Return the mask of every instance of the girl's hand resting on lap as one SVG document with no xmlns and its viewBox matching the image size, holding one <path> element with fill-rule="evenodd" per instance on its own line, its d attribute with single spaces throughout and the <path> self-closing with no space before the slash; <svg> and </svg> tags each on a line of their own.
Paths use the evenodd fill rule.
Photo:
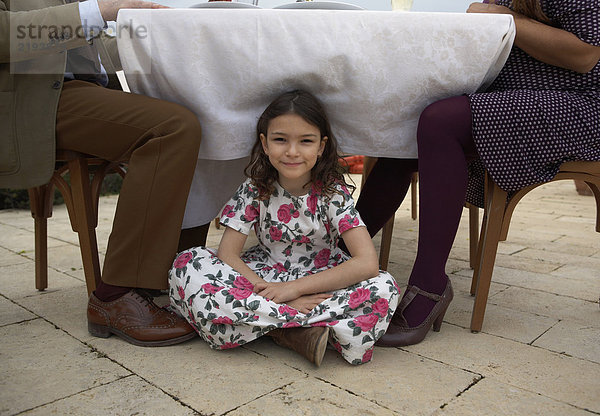
<svg viewBox="0 0 600 416">
<path fill-rule="evenodd" d="M 316 306 L 325 300 L 331 297 L 333 295 L 326 293 L 320 293 L 318 294 L 306 295 L 292 301 L 287 302 L 287 305 L 297 310 L 301 313 L 306 314 L 310 313 Z"/>
<path fill-rule="evenodd" d="M 302 313 L 307 314 L 316 306 L 323 301 L 331 297 L 331 294 L 325 293 L 321 293 L 306 295 L 300 295 L 292 282 L 259 282 L 254 285 L 254 292 L 265 298 L 280 304 L 284 303 Z"/>
<path fill-rule="evenodd" d="M 266 282 L 259 282 L 254 285 L 254 292 L 267 299 L 272 300 L 277 303 L 287 303 L 290 301 L 298 299 L 301 295 L 301 294 L 296 288 L 293 282 Z"/>
</svg>

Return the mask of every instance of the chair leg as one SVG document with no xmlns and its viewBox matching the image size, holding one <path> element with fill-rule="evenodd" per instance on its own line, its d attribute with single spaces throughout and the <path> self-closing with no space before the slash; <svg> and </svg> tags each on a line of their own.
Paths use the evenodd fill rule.
<svg viewBox="0 0 600 416">
<path fill-rule="evenodd" d="M 470 265 L 471 269 L 475 269 L 475 265 L 477 260 L 477 255 L 479 235 L 479 208 L 476 206 L 467 203 L 469 211 L 469 247 L 470 245 L 469 257 Z"/>
<path fill-rule="evenodd" d="M 473 282 L 476 283 L 475 298 L 471 322 L 471 332 L 479 332 L 482 327 L 491 281 L 503 220 L 507 197 L 507 193 L 501 189 L 490 180 L 488 187 L 488 201 L 486 201 L 486 213 L 482 227 L 478 252 L 478 262 L 474 271 Z"/>
<path fill-rule="evenodd" d="M 68 161 L 69 167 L 71 183 L 71 195 L 73 203 L 73 213 L 70 214 L 75 217 L 74 226 L 75 230 L 78 234 L 82 259 L 88 294 L 92 292 L 100 281 L 100 267 L 95 227 L 96 229 L 96 217 L 89 178 L 87 162 L 83 157 Z"/>
<path fill-rule="evenodd" d="M 394 221 L 394 217 L 392 217 L 384 226 L 382 230 L 379 261 L 380 263 L 380 269 L 386 271 L 388 267 L 389 259 L 389 255 L 391 247 L 391 242 L 393 233 Z"/>
<path fill-rule="evenodd" d="M 377 157 L 364 156 L 363 163 L 363 172 L 361 180 L 361 189 L 364 185 L 366 180 L 374 166 L 377 161 Z"/>
<path fill-rule="evenodd" d="M 37 290 L 42 291 L 48 287 L 48 276 L 47 269 L 48 265 L 47 258 L 47 219 L 52 215 L 53 192 L 54 188 L 52 184 L 47 184 L 39 187 L 28 189 L 31 213 L 34 220 L 35 280 L 35 286 Z"/>
<path fill-rule="evenodd" d="M 594 196 L 596 200 L 596 232 L 600 232 L 600 185 L 599 183 L 587 182 L 589 188 Z"/>
<path fill-rule="evenodd" d="M 35 236 L 35 286 L 37 290 L 42 291 L 48 287 L 48 274 L 47 267 L 48 269 L 47 252 L 47 218 L 34 217 Z"/>
<path fill-rule="evenodd" d="M 473 262 L 473 272 L 470 293 L 471 296 L 475 296 L 479 277 L 479 269 L 481 256 L 483 248 L 483 244 L 484 238 L 482 237 L 485 231 L 485 226 L 487 223 L 487 212 L 484 210 L 483 220 L 482 221 L 481 236 L 478 236 L 476 255 Z"/>
<path fill-rule="evenodd" d="M 417 216 L 418 208 L 418 190 L 417 186 L 418 182 L 418 173 L 414 172 L 411 178 L 411 216 L 413 220 L 416 220 Z"/>
</svg>

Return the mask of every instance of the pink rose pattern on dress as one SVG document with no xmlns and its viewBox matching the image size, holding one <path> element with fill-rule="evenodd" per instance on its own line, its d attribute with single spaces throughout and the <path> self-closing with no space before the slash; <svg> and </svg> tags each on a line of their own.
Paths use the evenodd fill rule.
<svg viewBox="0 0 600 416">
<path fill-rule="evenodd" d="M 282 315 L 286 315 L 287 314 L 293 317 L 294 315 L 295 317 L 298 313 L 299 312 L 295 309 L 287 305 L 283 305 L 278 308 L 278 312 Z"/>
<path fill-rule="evenodd" d="M 325 248 L 320 251 L 316 255 L 314 260 L 314 264 L 317 269 L 327 266 L 328 262 L 330 258 L 331 251 L 329 249 Z"/>
<path fill-rule="evenodd" d="M 371 330 L 375 325 L 378 321 L 379 319 L 378 315 L 374 314 L 369 314 L 367 315 L 363 315 L 359 316 L 354 319 L 354 322 L 363 332 L 367 332 Z"/>
<path fill-rule="evenodd" d="M 281 240 L 282 236 L 282 231 L 278 228 L 274 226 L 271 226 L 269 230 L 269 234 L 272 240 L 273 241 L 277 241 Z"/>
<path fill-rule="evenodd" d="M 183 252 L 178 256 L 174 262 L 173 267 L 177 269 L 182 268 L 188 264 L 192 259 L 193 257 L 192 253 L 188 252 Z"/>
<path fill-rule="evenodd" d="M 360 305 L 369 299 L 371 294 L 370 290 L 359 287 L 352 293 L 351 293 L 349 301 L 349 306 L 353 309 L 357 308 Z"/>
<path fill-rule="evenodd" d="M 218 292 L 225 287 L 223 286 L 217 286 L 213 284 L 209 283 L 207 283 L 201 286 L 203 291 L 208 294 L 214 294 Z"/>
<path fill-rule="evenodd" d="M 246 289 L 251 290 L 255 287 L 254 286 L 249 280 L 242 276 L 237 276 L 232 284 L 236 287 L 242 289 Z"/>
<path fill-rule="evenodd" d="M 253 292 L 250 290 L 246 289 L 242 289 L 235 287 L 229 289 L 229 292 L 235 299 L 240 300 L 248 298 Z"/>
<path fill-rule="evenodd" d="M 256 207 L 252 205 L 248 205 L 245 209 L 245 213 L 244 215 L 246 219 L 248 222 L 252 222 L 257 218 L 259 214 L 257 209 Z"/>
<path fill-rule="evenodd" d="M 369 348 L 364 354 L 361 361 L 364 363 L 369 362 L 372 358 L 373 352 L 373 348 Z"/>
<path fill-rule="evenodd" d="M 221 216 L 231 218 L 235 216 L 235 212 L 233 212 L 233 206 L 229 205 L 226 205 L 223 209 Z"/>
<path fill-rule="evenodd" d="M 233 323 L 233 322 L 230 318 L 225 316 L 221 316 L 212 320 L 212 323 L 215 324 L 221 324 L 232 325 Z"/>
<path fill-rule="evenodd" d="M 342 234 L 346 231 L 355 227 L 359 225 L 359 221 L 357 217 L 352 217 L 349 215 L 345 215 L 343 219 L 339 221 L 338 227 L 340 234 Z"/>
<path fill-rule="evenodd" d="M 312 214 L 314 215 L 316 212 L 317 208 L 318 196 L 313 194 L 307 198 L 307 203 L 308 211 Z"/>
<path fill-rule="evenodd" d="M 281 205 L 277 211 L 277 217 L 279 221 L 281 221 L 286 224 L 290 222 L 292 218 L 297 218 L 299 217 L 299 213 L 294 207 L 294 203 L 289 203 L 291 204 L 287 204 Z"/>
<path fill-rule="evenodd" d="M 289 305 L 274 303 L 254 293 L 252 283 L 223 262 L 219 261 L 206 249 L 196 248 L 189 251 L 190 255 L 175 261 L 169 275 L 171 305 L 180 312 L 213 349 L 227 349 L 243 345 L 277 328 L 287 328 L 316 326 L 329 327 L 333 345 L 348 362 L 357 365 L 370 361 L 375 341 L 384 333 L 397 305 L 400 293 L 392 276 L 382 271 L 378 276 L 344 289 L 334 291 L 331 297 L 315 307 L 309 314 L 303 314 Z M 285 282 L 311 275 L 346 261 L 348 257 L 337 248 L 337 241 L 343 231 L 355 226 L 363 226 L 349 194 L 341 185 L 337 186 L 338 192 L 330 196 L 322 194 L 322 186 L 313 186 L 306 197 L 293 197 L 278 188 L 268 201 L 259 200 L 256 188 L 246 181 L 224 207 L 221 223 L 246 234 L 253 226 L 260 243 L 242 253 L 242 259 L 256 273 L 267 282 Z"/>
<path fill-rule="evenodd" d="M 380 298 L 374 303 L 373 304 L 372 308 L 375 313 L 379 314 L 379 316 L 386 316 L 389 308 L 389 304 L 388 300 L 384 298 Z"/>
</svg>

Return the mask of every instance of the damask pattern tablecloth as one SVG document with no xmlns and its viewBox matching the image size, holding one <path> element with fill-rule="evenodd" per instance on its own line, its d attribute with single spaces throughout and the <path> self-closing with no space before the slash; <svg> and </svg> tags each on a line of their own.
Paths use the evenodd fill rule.
<svg viewBox="0 0 600 416">
<path fill-rule="evenodd" d="M 203 128 L 203 138 L 199 155 L 201 159 L 228 160 L 248 156 L 254 141 L 257 118 L 271 100 L 281 93 L 296 88 L 307 89 L 323 101 L 343 153 L 393 157 L 417 157 L 415 135 L 419 113 L 429 104 L 439 99 L 484 88 L 495 78 L 509 53 L 515 33 L 512 17 L 508 15 L 450 13 L 418 13 L 330 10 L 219 9 L 182 9 L 140 10 L 120 10 L 117 25 L 118 46 L 127 82 L 132 91 L 177 102 L 197 113 Z"/>
</svg>

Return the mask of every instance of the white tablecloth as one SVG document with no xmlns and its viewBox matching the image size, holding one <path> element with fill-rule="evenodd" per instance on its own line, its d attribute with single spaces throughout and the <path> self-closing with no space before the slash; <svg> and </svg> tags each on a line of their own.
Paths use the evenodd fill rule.
<svg viewBox="0 0 600 416">
<path fill-rule="evenodd" d="M 168 10 L 122 10 L 119 14 L 119 49 L 127 81 L 132 91 L 181 103 L 197 113 L 203 128 L 203 139 L 200 152 L 200 158 L 223 160 L 248 156 L 255 138 L 256 120 L 271 100 L 282 92 L 296 88 L 308 89 L 324 102 L 334 131 L 344 152 L 389 157 L 416 157 L 415 131 L 420 112 L 431 102 L 445 97 L 474 91 L 493 80 L 503 65 L 515 37 L 513 20 L 509 15 L 316 10 L 172 9 Z M 136 31 L 143 27 L 149 35 L 128 37 L 124 24 Z"/>
<path fill-rule="evenodd" d="M 448 13 L 420 13 L 326 10 L 222 9 L 174 9 L 152 10 L 129 9 L 120 11 L 117 24 L 119 50 L 128 85 L 135 92 L 180 103 L 197 113 L 204 131 L 199 159 L 228 160 L 248 156 L 254 141 L 257 118 L 273 98 L 285 91 L 300 88 L 313 92 L 324 104 L 343 153 L 405 158 L 417 157 L 415 135 L 419 114 L 429 104 L 441 98 L 477 91 L 492 82 L 507 58 L 515 33 L 512 17 L 505 15 Z M 205 181 L 214 180 L 213 172 L 197 172 L 194 189 L 205 186 Z M 225 192 L 219 188 L 207 195 L 193 191 L 195 200 L 215 199 L 213 194 Z"/>
</svg>

